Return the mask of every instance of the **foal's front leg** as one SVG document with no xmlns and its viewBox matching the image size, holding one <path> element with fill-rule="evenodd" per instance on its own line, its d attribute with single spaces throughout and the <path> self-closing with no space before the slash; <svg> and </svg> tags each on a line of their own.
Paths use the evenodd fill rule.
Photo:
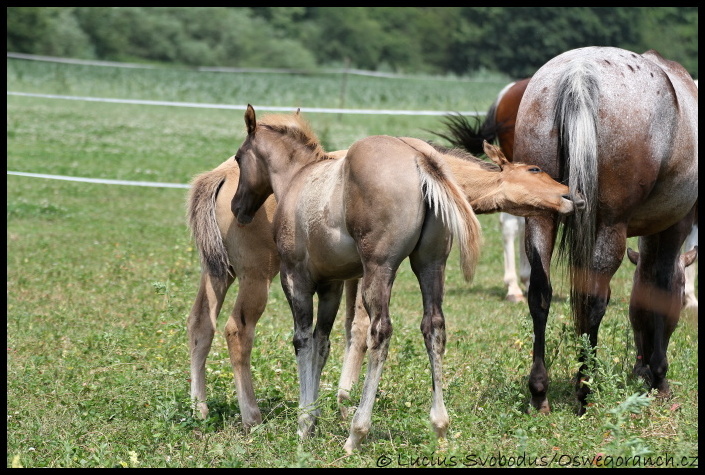
<svg viewBox="0 0 705 475">
<path fill-rule="evenodd" d="M 335 320 L 342 296 L 344 281 L 333 281 L 324 283 L 318 285 L 317 292 L 319 300 L 316 324 L 313 334 L 313 342 L 314 346 L 312 368 L 314 380 L 313 385 L 314 391 L 310 403 L 315 404 L 319 394 L 321 372 L 329 356 L 330 348 L 330 342 L 329 337 Z M 316 416 L 319 412 L 317 408 Z"/>
<path fill-rule="evenodd" d="M 321 371 L 327 360 L 330 348 L 329 337 L 342 295 L 343 282 L 335 282 L 319 284 L 317 291 L 319 295 L 319 312 L 316 327 L 312 332 L 313 320 L 313 297 L 314 289 L 308 277 L 289 270 L 282 264 L 281 277 L 282 286 L 290 305 L 294 320 L 294 332 L 293 343 L 296 354 L 298 368 L 300 389 L 298 427 L 297 434 L 303 439 L 313 435 L 316 423 L 320 410 L 316 405 L 319 390 Z"/>
<path fill-rule="evenodd" d="M 313 400 L 314 388 L 314 378 L 312 370 L 314 347 L 312 335 L 313 315 L 313 297 L 314 289 L 309 286 L 302 285 L 304 281 L 300 279 L 295 271 L 291 270 L 282 262 L 280 275 L 282 287 L 286 296 L 292 312 L 294 323 L 294 329 L 293 344 L 296 355 L 300 389 L 298 427 L 297 434 L 302 438 L 310 436 L 313 431 L 317 414 L 314 413 L 315 409 L 309 402 Z"/>
</svg>

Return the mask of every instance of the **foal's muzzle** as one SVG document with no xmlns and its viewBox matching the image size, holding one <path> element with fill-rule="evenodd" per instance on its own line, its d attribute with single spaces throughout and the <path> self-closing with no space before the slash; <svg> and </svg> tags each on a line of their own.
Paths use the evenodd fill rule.
<svg viewBox="0 0 705 475">
<path fill-rule="evenodd" d="M 565 199 L 570 200 L 573 202 L 575 209 L 583 209 L 587 206 L 585 200 L 581 194 L 576 192 L 577 193 L 572 193 L 561 196 Z"/>
</svg>

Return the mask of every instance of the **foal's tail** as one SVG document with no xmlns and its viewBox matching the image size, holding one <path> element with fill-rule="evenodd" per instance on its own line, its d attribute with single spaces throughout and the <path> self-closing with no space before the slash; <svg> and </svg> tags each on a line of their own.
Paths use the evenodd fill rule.
<svg viewBox="0 0 705 475">
<path fill-rule="evenodd" d="M 573 316 L 576 322 L 576 329 L 581 333 L 585 331 L 588 317 L 585 313 L 586 284 L 589 280 L 588 271 L 592 257 L 595 241 L 598 178 L 597 153 L 597 133 L 599 84 L 593 63 L 586 61 L 574 61 L 558 80 L 558 94 L 554 112 L 554 123 L 559 131 L 558 146 L 560 156 L 558 161 L 566 164 L 565 169 L 568 175 L 568 184 L 572 193 L 583 194 L 586 206 L 582 209 L 576 209 L 574 214 L 566 218 L 558 254 L 559 258 L 568 264 L 571 287 L 571 303 Z M 566 178 L 562 175 L 561 182 Z"/>
<path fill-rule="evenodd" d="M 416 159 L 427 204 L 444 223 L 458 241 L 460 250 L 461 267 L 466 281 L 472 281 L 479 256 L 480 247 L 482 242 L 481 226 L 474 212 L 462 191 L 450 174 L 445 171 L 443 164 L 431 155 L 423 154 Z"/>
<path fill-rule="evenodd" d="M 198 175 L 193 179 L 187 198 L 187 218 L 191 233 L 200 254 L 202 270 L 217 278 L 224 278 L 227 273 L 231 273 L 229 259 L 216 219 L 216 200 L 219 191 L 228 176 L 227 168 L 220 167 Z"/>
</svg>

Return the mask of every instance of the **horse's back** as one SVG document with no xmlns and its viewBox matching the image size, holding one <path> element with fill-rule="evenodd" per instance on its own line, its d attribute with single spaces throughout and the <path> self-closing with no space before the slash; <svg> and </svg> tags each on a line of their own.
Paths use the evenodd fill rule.
<svg viewBox="0 0 705 475">
<path fill-rule="evenodd" d="M 388 229 L 396 229 L 395 242 L 380 243 L 379 248 L 394 249 L 400 255 L 408 255 L 416 247 L 426 215 L 423 190 L 417 162 L 419 157 L 433 153 L 433 148 L 425 141 L 414 138 L 379 135 L 367 137 L 356 142 L 348 149 L 345 171 L 345 201 L 346 225 L 357 240 L 372 247 L 377 239 L 382 240 L 391 238 Z"/>
<path fill-rule="evenodd" d="M 416 169 L 416 160 L 419 155 L 431 153 L 432 147 L 421 139 L 378 135 L 364 138 L 357 141 L 349 148 L 346 158 L 345 175 L 346 184 L 354 185 L 350 191 L 359 189 L 362 194 L 371 195 L 371 199 L 379 198 L 400 194 L 404 195 L 418 189 L 419 179 L 417 173 L 409 173 Z M 405 195 L 411 200 L 413 196 Z M 361 196 L 354 199 L 360 199 L 365 197 Z"/>
</svg>

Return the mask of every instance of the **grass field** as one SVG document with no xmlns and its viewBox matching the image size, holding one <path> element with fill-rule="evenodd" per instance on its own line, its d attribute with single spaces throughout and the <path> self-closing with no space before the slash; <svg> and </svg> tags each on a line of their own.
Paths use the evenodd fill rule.
<svg viewBox="0 0 705 475">
<path fill-rule="evenodd" d="M 195 296 L 200 272 L 197 252 L 193 247 L 184 219 L 186 190 L 72 182 L 7 175 L 7 467 L 164 467 L 593 466 L 597 454 L 607 455 L 615 466 L 698 466 L 698 318 L 683 318 L 668 348 L 673 397 L 666 401 L 645 397 L 642 383 L 629 375 L 636 355 L 627 316 L 633 266 L 626 260 L 612 281 L 612 300 L 602 324 L 591 404 L 585 417 L 575 417 L 572 381 L 581 340 L 574 336 L 567 298 L 568 290 L 557 268 L 547 339 L 553 413 L 546 416 L 527 415 L 532 329 L 527 306 L 503 302 L 501 233 L 496 215 L 480 216 L 485 243 L 474 283 L 463 282 L 455 250 L 449 259 L 444 310 L 447 318 L 448 344 L 444 364 L 446 404 L 452 421 L 448 438 L 440 443 L 434 439 L 428 420 L 431 398 L 429 365 L 419 328 L 421 304 L 417 283 L 406 262 L 398 274 L 392 297 L 393 337 L 374 410 L 372 430 L 361 451 L 348 457 L 342 449 L 350 424 L 338 418 L 335 395 L 342 362 L 343 328 L 340 314 L 333 330 L 331 355 L 322 378 L 322 415 L 315 438 L 299 443 L 296 434 L 298 390 L 291 314 L 277 279 L 272 286 L 267 309 L 258 326 L 253 356 L 255 387 L 265 422 L 247 435 L 242 430 L 227 349 L 222 334 L 216 335 L 207 367 L 210 418 L 204 422 L 191 417 L 186 319 Z M 123 180 L 181 183 L 231 157 L 244 137 L 243 112 L 235 111 L 60 100 L 7 95 L 7 170 Z M 7 60 L 7 91 L 152 100 L 305 107 L 340 107 L 340 77 L 205 73 L 171 70 L 132 70 Z M 434 110 L 486 110 L 503 82 L 484 82 L 350 77 L 346 86 L 344 107 Z M 306 114 L 327 150 L 343 148 L 365 135 L 384 134 L 437 138 L 427 130 L 440 130 L 440 117 Z M 235 290 L 226 299 L 225 309 L 233 306 Z M 352 391 L 354 400 L 360 396 L 360 383 Z"/>
</svg>

